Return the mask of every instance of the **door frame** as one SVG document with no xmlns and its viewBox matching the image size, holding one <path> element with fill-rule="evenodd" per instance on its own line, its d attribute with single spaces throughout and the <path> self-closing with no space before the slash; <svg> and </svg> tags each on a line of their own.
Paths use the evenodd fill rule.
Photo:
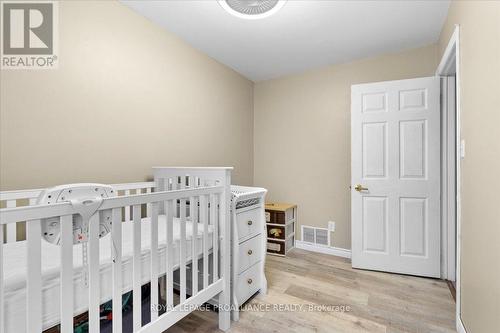
<svg viewBox="0 0 500 333">
<path fill-rule="evenodd" d="M 453 75 L 441 77 L 441 172 L 441 246 L 441 278 L 447 280 L 452 281 L 456 283 L 456 124 L 455 120 L 456 110 L 455 73 Z"/>
<path fill-rule="evenodd" d="M 456 238 L 455 240 L 456 248 L 456 328 L 458 333 L 467 333 L 461 319 L 461 225 L 461 161 L 463 154 L 463 144 L 461 136 L 461 79 L 460 56 L 460 25 L 455 25 L 454 31 L 450 39 L 436 71 L 437 76 L 445 77 L 455 72 L 456 81 L 455 90 L 456 99 L 455 112 L 455 127 L 456 139 L 455 154 L 456 172 L 455 176 L 456 188 Z M 450 258 L 450 254 L 448 250 L 448 244 L 444 244 L 444 248 L 446 252 L 446 263 Z M 450 224 L 454 222 L 447 218 L 446 225 L 448 231 Z M 447 94 L 443 94 L 446 105 L 448 105 Z M 451 109 L 446 107 L 442 109 L 448 113 Z M 442 175 L 448 178 L 448 170 L 445 170 L 446 175 Z M 446 196 L 441 200 L 449 200 Z M 445 269 L 447 277 L 448 267 Z"/>
</svg>

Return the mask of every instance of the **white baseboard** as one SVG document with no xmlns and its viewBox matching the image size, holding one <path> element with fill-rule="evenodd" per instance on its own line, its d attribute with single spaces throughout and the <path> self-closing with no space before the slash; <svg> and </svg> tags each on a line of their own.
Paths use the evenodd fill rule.
<svg viewBox="0 0 500 333">
<path fill-rule="evenodd" d="M 309 243 L 297 240 L 295 242 L 295 247 L 299 249 L 326 254 L 342 257 L 347 258 L 351 258 L 351 250 L 340 248 L 325 246 Z"/>
<path fill-rule="evenodd" d="M 457 333 L 467 333 L 467 332 L 461 319 L 460 316 L 457 316 L 456 319 L 456 325 Z"/>
</svg>

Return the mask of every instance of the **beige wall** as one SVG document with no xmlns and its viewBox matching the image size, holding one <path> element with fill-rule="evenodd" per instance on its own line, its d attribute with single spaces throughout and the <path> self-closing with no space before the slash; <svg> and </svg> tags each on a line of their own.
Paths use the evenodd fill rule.
<svg viewBox="0 0 500 333">
<path fill-rule="evenodd" d="M 236 183 L 253 184 L 253 83 L 191 47 L 118 2 L 112 1 L 65 1 L 60 4 L 60 64 L 57 70 L 33 71 L 1 71 L 0 92 L 0 190 L 38 187 L 70 182 L 119 182 L 142 181 L 151 175 L 151 165 L 235 166 L 234 177 Z"/>
<path fill-rule="evenodd" d="M 350 88 L 352 84 L 428 76 L 433 75 L 437 66 L 437 46 L 433 45 L 400 53 L 338 65 L 331 66 L 297 75 L 256 83 L 254 90 L 254 185 L 268 187 L 270 200 L 298 203 L 299 225 L 310 225 L 327 228 L 327 220 L 336 221 L 336 231 L 333 235 L 333 246 L 350 249 Z"/>
<path fill-rule="evenodd" d="M 460 24 L 461 30 L 460 46 L 462 127 L 462 136 L 466 143 L 466 156 L 462 163 L 462 243 L 461 264 L 462 320 L 468 333 L 483 333 L 498 332 L 500 324 L 500 179 L 497 174 L 500 169 L 500 141 L 499 137 L 500 109 L 500 2 L 490 1 L 454 1 L 450 7 L 449 14 L 440 39 L 439 46 L 442 54 L 446 46 L 456 24 Z"/>
</svg>

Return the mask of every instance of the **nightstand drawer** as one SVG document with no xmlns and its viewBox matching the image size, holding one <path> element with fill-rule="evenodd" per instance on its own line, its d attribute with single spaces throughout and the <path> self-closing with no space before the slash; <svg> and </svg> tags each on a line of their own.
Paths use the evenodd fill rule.
<svg viewBox="0 0 500 333">
<path fill-rule="evenodd" d="M 262 209 L 257 208 L 250 210 L 241 212 L 236 214 L 236 222 L 238 230 L 238 236 L 239 240 L 261 232 L 261 221 Z"/>
<path fill-rule="evenodd" d="M 263 249 L 262 239 L 262 235 L 258 235 L 240 244 L 239 243 L 238 274 L 246 270 L 252 266 L 256 263 L 261 260 L 262 253 Z"/>
<path fill-rule="evenodd" d="M 261 266 L 260 263 L 256 263 L 256 264 L 245 271 L 239 275 L 235 287 L 236 296 L 239 307 L 250 298 L 254 294 L 261 288 L 262 273 L 260 269 Z"/>
</svg>

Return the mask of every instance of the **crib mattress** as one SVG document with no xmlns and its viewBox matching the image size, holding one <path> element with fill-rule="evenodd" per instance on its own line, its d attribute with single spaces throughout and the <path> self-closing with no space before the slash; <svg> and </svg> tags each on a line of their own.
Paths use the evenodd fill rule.
<svg viewBox="0 0 500 333">
<path fill-rule="evenodd" d="M 27 245 L 26 241 L 4 244 L 4 265 L 5 301 L 5 325 L 6 332 L 12 332 L 21 333 L 26 331 L 26 265 Z M 60 284 L 59 280 L 60 268 L 60 247 L 42 240 L 42 321 L 44 330 L 57 325 L 60 321 Z M 75 245 L 73 249 L 74 281 L 73 287 L 75 316 L 87 311 L 88 307 L 88 289 L 85 285 L 82 264 L 82 245 Z M 111 300 L 112 294 L 111 235 L 109 234 L 100 239 L 100 290 L 101 304 Z M 123 293 L 132 290 L 133 274 L 132 256 L 133 252 L 133 223 L 125 222 L 122 228 L 122 269 Z M 141 246 L 142 284 L 148 283 L 150 279 L 150 218 L 143 218 L 141 225 Z M 166 219 L 165 215 L 160 215 L 158 220 L 159 274 L 164 274 L 166 270 Z M 179 255 L 180 221 L 176 219 L 173 226 L 174 243 L 173 248 L 174 267 L 179 265 Z M 186 224 L 187 246 L 187 257 L 190 262 L 192 251 L 192 224 L 188 220 Z M 199 223 L 198 228 L 196 257 L 200 257 L 203 252 L 202 243 L 203 225 Z M 209 226 L 209 247 L 211 250 L 213 244 L 212 227 Z"/>
</svg>

